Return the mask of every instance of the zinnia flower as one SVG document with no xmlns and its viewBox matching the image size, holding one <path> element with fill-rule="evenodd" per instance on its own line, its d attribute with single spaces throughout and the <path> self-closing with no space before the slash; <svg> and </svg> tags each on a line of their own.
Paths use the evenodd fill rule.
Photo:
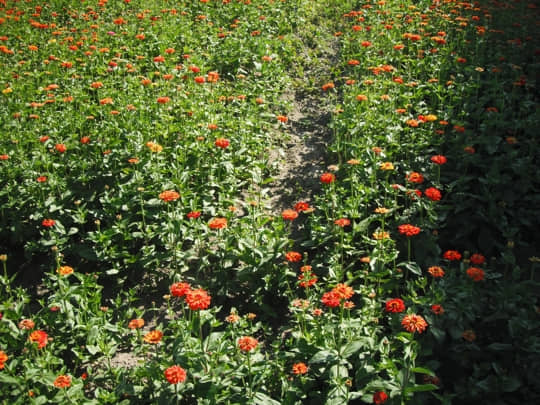
<svg viewBox="0 0 540 405">
<path fill-rule="evenodd" d="M 180 196 L 181 195 L 177 192 L 173 190 L 165 190 L 159 194 L 159 197 L 162 201 L 167 202 L 171 202 L 177 200 Z"/>
<path fill-rule="evenodd" d="M 407 179 L 409 182 L 418 184 L 423 183 L 424 179 L 423 175 L 417 172 L 411 172 L 407 177 Z"/>
<path fill-rule="evenodd" d="M 461 260 L 461 255 L 458 251 L 454 250 L 448 250 L 443 254 L 443 258 L 448 260 L 451 261 L 457 261 Z"/>
<path fill-rule="evenodd" d="M 394 169 L 394 165 L 390 162 L 384 162 L 380 164 L 379 169 L 385 171 L 390 171 Z"/>
<path fill-rule="evenodd" d="M 258 345 L 258 340 L 250 336 L 244 336 L 240 338 L 239 338 L 237 343 L 240 350 L 245 352 L 249 352 L 255 349 Z"/>
<path fill-rule="evenodd" d="M 425 190 L 424 193 L 426 196 L 428 198 L 433 201 L 439 201 L 441 198 L 441 193 L 438 189 L 434 187 L 430 187 Z"/>
<path fill-rule="evenodd" d="M 379 392 L 375 392 L 373 396 L 373 403 L 377 405 L 379 405 L 383 404 L 387 401 L 388 397 L 388 396 L 385 392 L 381 391 L 377 391 Z"/>
<path fill-rule="evenodd" d="M 300 212 L 306 211 L 310 209 L 309 203 L 302 201 L 295 203 L 294 209 L 295 211 Z"/>
<path fill-rule="evenodd" d="M 164 371 L 164 375 L 167 380 L 170 384 L 177 384 L 185 381 L 187 376 L 185 369 L 179 366 L 175 365 L 168 368 Z"/>
<path fill-rule="evenodd" d="M 18 325 L 19 329 L 24 330 L 30 330 L 34 328 L 35 327 L 35 323 L 33 320 L 29 319 L 24 319 L 20 321 Z"/>
<path fill-rule="evenodd" d="M 420 233 L 421 229 L 421 228 L 414 226 L 410 224 L 403 224 L 398 226 L 398 229 L 399 233 L 404 235 L 408 237 L 414 236 Z"/>
<path fill-rule="evenodd" d="M 335 181 L 335 175 L 331 173 L 323 173 L 320 177 L 320 181 L 325 184 L 329 184 Z"/>
<path fill-rule="evenodd" d="M 66 388 L 70 386 L 71 384 L 71 377 L 67 375 L 59 375 L 55 380 L 53 384 L 55 387 L 60 388 Z"/>
<path fill-rule="evenodd" d="M 445 156 L 441 155 L 435 155 L 430 158 L 430 159 L 432 162 L 438 165 L 442 165 L 446 163 L 447 163 L 447 159 Z"/>
<path fill-rule="evenodd" d="M 299 252 L 291 251 L 290 251 L 285 254 L 285 256 L 286 260 L 290 262 L 299 262 L 302 258 L 302 254 L 300 254 Z"/>
<path fill-rule="evenodd" d="M 200 217 L 201 216 L 201 212 L 199 211 L 193 211 L 186 214 L 187 218 L 191 219 L 195 219 Z"/>
<path fill-rule="evenodd" d="M 143 339 L 146 343 L 153 344 L 158 344 L 161 340 L 163 336 L 163 333 L 159 330 L 155 330 L 148 332 L 143 338 Z"/>
<path fill-rule="evenodd" d="M 445 273 L 443 269 L 441 267 L 437 266 L 432 266 L 428 268 L 428 272 L 435 278 L 441 278 L 443 277 Z"/>
<path fill-rule="evenodd" d="M 473 253 L 475 254 L 471 255 L 470 260 L 471 263 L 477 265 L 482 265 L 485 261 L 485 257 L 481 254 L 477 253 Z"/>
<path fill-rule="evenodd" d="M 74 271 L 74 269 L 72 267 L 68 266 L 61 266 L 57 269 L 57 273 L 61 275 L 61 276 L 65 276 L 73 273 Z"/>
<path fill-rule="evenodd" d="M 354 294 L 354 292 L 353 288 L 343 283 L 339 283 L 337 286 L 332 289 L 332 292 L 336 294 L 340 299 L 347 299 L 351 298 Z"/>
<path fill-rule="evenodd" d="M 187 292 L 191 289 L 191 287 L 189 283 L 182 282 L 178 282 L 171 285 L 170 290 L 171 294 L 176 297 L 181 297 L 185 296 Z"/>
<path fill-rule="evenodd" d="M 298 212 L 295 210 L 287 209 L 282 212 L 282 218 L 285 220 L 289 220 L 291 221 L 297 218 L 298 216 Z"/>
<path fill-rule="evenodd" d="M 54 226 L 55 222 L 55 220 L 51 219 L 43 219 L 42 224 L 42 226 L 46 227 L 50 227 Z"/>
<path fill-rule="evenodd" d="M 227 219 L 218 217 L 211 220 L 208 224 L 208 226 L 212 229 L 222 229 L 227 227 Z"/>
<path fill-rule="evenodd" d="M 321 298 L 321 302 L 325 305 L 329 307 L 338 307 L 340 304 L 341 299 L 340 295 L 336 292 L 332 290 L 323 294 Z"/>
<path fill-rule="evenodd" d="M 220 148 L 224 149 L 228 147 L 230 143 L 228 139 L 224 138 L 217 138 L 215 142 L 215 146 Z"/>
<path fill-rule="evenodd" d="M 334 224 L 340 227 L 344 227 L 350 225 L 350 220 L 346 218 L 341 218 L 334 221 Z"/>
<path fill-rule="evenodd" d="M 392 298 L 394 299 L 389 299 L 385 304 L 385 311 L 388 312 L 395 313 L 399 313 L 404 312 L 406 308 L 403 300 L 399 298 Z"/>
<path fill-rule="evenodd" d="M 292 369 L 293 374 L 298 375 L 302 375 L 307 373 L 308 372 L 308 368 L 306 364 L 302 362 L 298 362 L 298 363 L 293 364 Z"/>
<path fill-rule="evenodd" d="M 128 324 L 128 328 L 131 329 L 139 329 L 143 327 L 145 323 L 143 319 L 139 318 L 135 318 L 137 319 L 132 319 Z"/>
<path fill-rule="evenodd" d="M 414 314 L 409 314 L 404 317 L 401 323 L 405 330 L 411 333 L 416 333 L 416 332 L 420 333 L 424 332 L 428 325 L 424 318 L 422 316 Z"/>
<path fill-rule="evenodd" d="M 485 274 L 483 270 L 479 268 L 473 267 L 469 267 L 466 272 L 467 274 L 473 281 L 478 282 L 484 280 L 484 276 Z"/>
<path fill-rule="evenodd" d="M 5 364 L 9 358 L 8 356 L 5 352 L 0 350 L 0 370 L 4 368 Z"/>
<path fill-rule="evenodd" d="M 210 306 L 211 298 L 209 294 L 203 289 L 198 289 L 194 290 L 188 290 L 185 295 L 185 299 L 188 305 L 191 310 L 201 310 L 206 309 Z"/>
<path fill-rule="evenodd" d="M 439 315 L 443 314 L 445 312 L 443 307 L 442 306 L 438 304 L 435 304 L 431 306 L 431 310 L 434 314 Z"/>
<path fill-rule="evenodd" d="M 48 341 L 48 335 L 45 331 L 39 330 L 37 330 L 32 332 L 29 336 L 29 341 L 33 343 L 37 343 L 38 350 L 46 346 Z"/>
</svg>

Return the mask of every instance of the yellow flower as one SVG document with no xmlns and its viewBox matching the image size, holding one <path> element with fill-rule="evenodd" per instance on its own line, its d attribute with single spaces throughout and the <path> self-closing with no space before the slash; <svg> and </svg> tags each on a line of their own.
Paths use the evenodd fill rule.
<svg viewBox="0 0 540 405">
<path fill-rule="evenodd" d="M 389 171 L 394 170 L 394 165 L 390 162 L 384 162 L 380 164 L 380 169 L 382 170 Z"/>
<path fill-rule="evenodd" d="M 4 94 L 8 94 L 14 91 L 13 90 L 13 89 L 8 87 L 8 88 L 3 89 L 2 92 Z"/>
</svg>

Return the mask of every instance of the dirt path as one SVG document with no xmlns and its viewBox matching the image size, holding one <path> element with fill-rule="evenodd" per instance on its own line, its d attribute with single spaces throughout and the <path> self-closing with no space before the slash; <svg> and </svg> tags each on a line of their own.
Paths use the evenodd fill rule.
<svg viewBox="0 0 540 405">
<path fill-rule="evenodd" d="M 331 97 L 321 89 L 322 85 L 330 81 L 332 77 L 331 68 L 338 58 L 338 42 L 333 35 L 332 28 L 320 22 L 326 20 L 318 13 L 321 6 L 315 6 L 307 17 L 310 23 L 297 33 L 300 58 L 300 64 L 294 67 L 296 71 L 293 89 L 283 97 L 293 105 L 288 115 L 289 120 L 286 132 L 288 139 L 281 150 L 273 153 L 272 161 L 277 163 L 278 171 L 270 193 L 270 205 L 273 212 L 278 212 L 286 208 L 291 208 L 298 200 L 310 201 L 320 188 L 319 175 L 327 169 L 327 146 L 332 140 L 332 131 L 329 126 L 335 106 L 335 97 Z"/>
</svg>

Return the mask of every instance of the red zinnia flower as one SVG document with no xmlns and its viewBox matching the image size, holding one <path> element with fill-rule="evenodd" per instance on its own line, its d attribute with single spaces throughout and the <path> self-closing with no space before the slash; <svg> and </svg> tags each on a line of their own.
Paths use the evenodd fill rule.
<svg viewBox="0 0 540 405">
<path fill-rule="evenodd" d="M 441 198 L 441 193 L 438 189 L 434 187 L 430 187 L 425 190 L 424 193 L 426 196 L 428 198 L 433 201 L 439 201 Z"/>
<path fill-rule="evenodd" d="M 288 117 L 282 115 L 278 115 L 277 117 L 276 115 L 276 119 L 281 122 L 284 123 L 286 123 L 288 121 Z"/>
<path fill-rule="evenodd" d="M 9 358 L 7 354 L 3 351 L 0 350 L 0 370 L 4 368 L 5 364 Z"/>
<path fill-rule="evenodd" d="M 194 290 L 188 290 L 185 294 L 185 298 L 188 305 L 191 310 L 201 310 L 206 309 L 210 306 L 211 299 L 210 295 L 203 289 L 198 289 Z"/>
<path fill-rule="evenodd" d="M 296 203 L 294 207 L 295 210 L 299 212 L 307 211 L 310 208 L 309 203 L 303 201 L 299 201 L 301 202 Z"/>
<path fill-rule="evenodd" d="M 403 224 L 398 226 L 398 229 L 399 233 L 409 237 L 419 234 L 421 230 L 421 228 L 414 226 L 410 224 Z"/>
<path fill-rule="evenodd" d="M 54 226 L 55 222 L 55 220 L 51 219 L 43 219 L 42 224 L 42 226 L 46 227 L 50 227 Z"/>
<path fill-rule="evenodd" d="M 403 300 L 399 298 L 395 298 L 387 301 L 386 300 L 385 307 L 385 311 L 387 312 L 396 313 L 400 313 L 406 310 L 405 305 Z"/>
<path fill-rule="evenodd" d="M 385 392 L 381 391 L 377 391 L 379 392 L 374 393 L 373 398 L 373 403 L 377 405 L 379 405 L 383 404 L 387 401 L 388 397 L 388 396 Z"/>
<path fill-rule="evenodd" d="M 292 251 L 290 251 L 285 254 L 285 256 L 286 260 L 290 262 L 299 262 L 302 258 L 302 254 L 298 252 Z"/>
<path fill-rule="evenodd" d="M 470 261 L 472 264 L 479 265 L 483 264 L 485 262 L 485 258 L 482 254 L 476 253 L 475 253 L 470 257 Z"/>
<path fill-rule="evenodd" d="M 215 146 L 220 148 L 224 149 L 228 147 L 230 143 L 228 139 L 224 138 L 217 138 L 215 142 Z"/>
<path fill-rule="evenodd" d="M 324 173 L 320 176 L 320 180 L 322 183 L 329 184 L 335 181 L 335 175 L 331 173 Z"/>
<path fill-rule="evenodd" d="M 47 181 L 47 177 L 45 176 L 39 176 L 36 180 L 37 182 L 42 183 Z"/>
<path fill-rule="evenodd" d="M 168 368 L 164 371 L 164 375 L 167 380 L 170 384 L 177 384 L 185 381 L 187 376 L 185 369 L 179 366 L 175 365 Z"/>
<path fill-rule="evenodd" d="M 201 216 L 201 212 L 199 211 L 193 211 L 186 214 L 187 218 L 191 219 L 195 219 L 200 217 Z"/>
<path fill-rule="evenodd" d="M 445 156 L 441 155 L 435 155 L 430 158 L 430 159 L 432 162 L 438 165 L 442 165 L 446 163 L 447 163 L 447 159 Z"/>
<path fill-rule="evenodd" d="M 58 388 L 66 388 L 70 386 L 71 384 L 71 377 L 67 375 L 61 375 L 57 377 L 54 382 L 53 385 Z"/>
<path fill-rule="evenodd" d="M 340 295 L 336 292 L 332 290 L 323 294 L 321 301 L 323 304 L 329 307 L 338 307 L 340 304 L 341 299 Z"/>
<path fill-rule="evenodd" d="M 171 294 L 176 297 L 183 297 L 189 291 L 190 291 L 191 287 L 189 283 L 179 282 L 178 282 L 171 285 L 170 290 Z"/>
<path fill-rule="evenodd" d="M 346 218 L 341 218 L 334 221 L 334 224 L 338 226 L 343 227 L 350 225 L 350 220 Z"/>
<path fill-rule="evenodd" d="M 442 306 L 438 304 L 435 304 L 431 306 L 431 310 L 434 314 L 439 315 L 443 314 L 445 312 L 443 307 Z"/>
<path fill-rule="evenodd" d="M 245 352 L 249 352 L 255 349 L 258 345 L 258 340 L 250 336 L 244 336 L 240 338 L 239 338 L 237 343 L 240 350 L 244 351 Z"/>
<path fill-rule="evenodd" d="M 479 268 L 473 267 L 469 267 L 466 272 L 467 274 L 473 281 L 478 282 L 484 280 L 484 276 L 485 274 L 483 270 Z"/>
<path fill-rule="evenodd" d="M 56 143 L 55 148 L 59 153 L 64 153 L 67 149 L 67 147 L 63 144 L 57 144 Z"/>
<path fill-rule="evenodd" d="M 157 103 L 161 104 L 165 104 L 169 102 L 170 100 L 170 98 L 165 96 L 161 97 L 158 97 L 157 99 Z"/>
<path fill-rule="evenodd" d="M 411 333 L 415 333 L 416 332 L 420 333 L 424 332 L 428 325 L 424 318 L 422 316 L 414 314 L 405 315 L 401 323 L 405 330 Z"/>
<path fill-rule="evenodd" d="M 448 250 L 443 254 L 443 258 L 448 260 L 451 261 L 457 261 L 461 260 L 461 255 L 458 251 L 454 250 Z"/>
<path fill-rule="evenodd" d="M 293 374 L 298 375 L 302 375 L 307 373 L 308 372 L 308 368 L 306 364 L 302 362 L 297 363 L 293 364 L 292 369 Z"/>
</svg>

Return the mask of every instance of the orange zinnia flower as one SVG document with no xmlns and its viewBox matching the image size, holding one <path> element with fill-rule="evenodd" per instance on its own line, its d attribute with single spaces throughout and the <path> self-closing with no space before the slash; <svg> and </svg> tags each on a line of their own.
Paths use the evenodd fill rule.
<svg viewBox="0 0 540 405">
<path fill-rule="evenodd" d="M 177 200 L 179 197 L 180 199 L 180 194 L 177 192 L 173 190 L 166 190 L 159 194 L 159 197 L 162 201 L 167 202 L 171 202 Z"/>
<path fill-rule="evenodd" d="M 302 254 L 300 254 L 299 252 L 291 251 L 290 251 L 285 254 L 285 256 L 286 260 L 290 262 L 299 262 L 302 258 Z"/>
<path fill-rule="evenodd" d="M 33 343 L 37 343 L 38 345 L 37 347 L 40 349 L 46 346 L 48 341 L 48 335 L 45 331 L 39 330 L 37 330 L 32 332 L 29 336 L 29 341 Z"/>
<path fill-rule="evenodd" d="M 240 338 L 239 338 L 237 343 L 240 350 L 244 351 L 245 352 L 249 352 L 255 349 L 258 345 L 258 340 L 250 336 L 244 336 Z"/>
<path fill-rule="evenodd" d="M 343 283 L 339 283 L 337 286 L 332 289 L 332 292 L 336 294 L 340 299 L 347 299 L 351 298 L 354 294 L 354 292 L 353 288 Z"/>
<path fill-rule="evenodd" d="M 163 337 L 163 333 L 158 330 L 154 330 L 149 332 L 143 337 L 143 339 L 146 343 L 155 344 L 159 343 Z"/>
<path fill-rule="evenodd" d="M 308 368 L 306 364 L 302 362 L 297 363 L 293 364 L 292 369 L 293 374 L 298 375 L 302 375 L 307 373 L 308 372 Z"/>
<path fill-rule="evenodd" d="M 130 320 L 128 327 L 130 329 L 139 329 L 143 327 L 145 323 L 143 319 L 139 318 L 138 318 Z"/>
<path fill-rule="evenodd" d="M 291 221 L 297 218 L 299 214 L 298 213 L 297 211 L 291 209 L 287 209 L 282 212 L 282 218 L 285 220 L 289 220 Z"/>
<path fill-rule="evenodd" d="M 201 310 L 206 309 L 210 306 L 211 299 L 210 295 L 203 289 L 197 289 L 195 290 L 188 290 L 185 295 L 186 302 L 191 310 Z"/>
<path fill-rule="evenodd" d="M 329 184 L 335 181 L 335 175 L 331 173 L 324 173 L 320 176 L 320 180 L 322 183 Z"/>
<path fill-rule="evenodd" d="M 227 227 L 227 219 L 225 218 L 218 217 L 213 219 L 208 223 L 208 226 L 212 229 L 222 229 Z"/>
<path fill-rule="evenodd" d="M 57 273 L 61 275 L 61 276 L 65 276 L 73 273 L 74 271 L 74 269 L 72 267 L 68 266 L 61 266 L 57 269 Z"/>
<path fill-rule="evenodd" d="M 3 351 L 0 350 L 0 370 L 4 368 L 5 364 L 9 358 L 7 354 Z"/>
<path fill-rule="evenodd" d="M 422 316 L 414 314 L 409 314 L 411 315 L 406 315 L 403 319 L 401 323 L 405 330 L 411 333 L 416 333 L 416 332 L 420 333 L 424 332 L 428 325 L 424 318 Z"/>
<path fill-rule="evenodd" d="M 428 268 L 428 272 L 435 278 L 441 278 L 443 277 L 445 273 L 443 269 L 441 267 L 437 266 L 432 266 Z"/>
<path fill-rule="evenodd" d="M 214 144 L 215 144 L 215 146 L 223 149 L 227 148 L 229 146 L 230 142 L 228 139 L 224 138 L 217 138 Z"/>
<path fill-rule="evenodd" d="M 164 375 L 167 380 L 170 384 L 177 384 L 185 381 L 187 376 L 186 371 L 186 370 L 179 366 L 175 365 L 168 368 L 164 371 Z"/>
<path fill-rule="evenodd" d="M 71 377 L 67 375 L 61 375 L 57 377 L 54 382 L 53 385 L 58 388 L 66 388 L 70 386 L 71 384 Z"/>
<path fill-rule="evenodd" d="M 181 297 L 185 296 L 188 291 L 190 291 L 191 287 L 189 283 L 182 282 L 178 282 L 171 285 L 170 290 L 171 294 L 176 297 Z"/>
<path fill-rule="evenodd" d="M 484 280 L 484 276 L 485 274 L 483 270 L 479 268 L 473 267 L 469 267 L 466 272 L 467 274 L 473 281 L 478 282 Z"/>
</svg>

